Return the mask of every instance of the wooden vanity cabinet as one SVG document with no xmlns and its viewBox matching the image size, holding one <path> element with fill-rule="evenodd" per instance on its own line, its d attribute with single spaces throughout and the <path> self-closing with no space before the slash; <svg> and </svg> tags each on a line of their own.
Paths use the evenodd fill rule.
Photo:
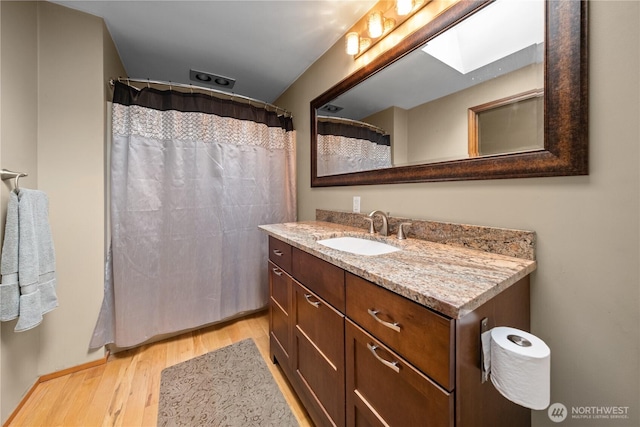
<svg viewBox="0 0 640 427">
<path fill-rule="evenodd" d="M 502 397 L 489 381 L 482 383 L 480 367 L 480 339 L 482 318 L 488 318 L 488 329 L 500 325 L 529 330 L 529 275 L 525 277 L 461 318 L 452 319 L 341 269 L 336 266 L 269 236 L 270 318 L 270 349 L 272 360 L 279 363 L 315 424 L 321 426 L 526 427 L 530 426 L 530 410 L 517 405 Z"/>
</svg>

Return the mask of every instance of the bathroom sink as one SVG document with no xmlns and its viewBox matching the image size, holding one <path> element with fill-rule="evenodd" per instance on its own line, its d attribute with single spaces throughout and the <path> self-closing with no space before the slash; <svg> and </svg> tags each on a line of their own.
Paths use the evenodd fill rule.
<svg viewBox="0 0 640 427">
<path fill-rule="evenodd" d="M 372 240 L 354 237 L 336 237 L 317 241 L 317 243 L 321 244 L 330 248 L 360 255 L 380 255 L 399 251 L 400 249 L 384 243 Z"/>
</svg>

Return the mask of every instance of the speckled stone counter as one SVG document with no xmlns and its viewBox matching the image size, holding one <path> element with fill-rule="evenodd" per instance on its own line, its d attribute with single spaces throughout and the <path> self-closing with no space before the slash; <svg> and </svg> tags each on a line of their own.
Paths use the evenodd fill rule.
<svg viewBox="0 0 640 427">
<path fill-rule="evenodd" d="M 452 318 L 459 318 L 472 311 L 536 269 L 536 262 L 531 259 L 518 258 L 484 251 L 412 238 L 400 241 L 393 235 L 386 237 L 371 234 L 360 228 L 323 221 L 308 221 L 304 222 L 264 225 L 259 228 L 274 237 L 378 285 Z M 373 239 L 398 247 L 400 251 L 382 255 L 370 256 L 356 255 L 321 245 L 316 241 L 338 236 L 349 236 Z"/>
<path fill-rule="evenodd" d="M 397 233 L 399 223 L 410 222 L 410 226 L 406 228 L 406 236 L 429 241 L 478 250 L 525 259 L 535 260 L 535 250 L 536 236 L 535 232 L 531 231 L 462 224 L 389 216 L 389 234 Z M 369 223 L 365 220 L 366 214 L 316 209 L 316 220 L 351 226 L 367 231 Z M 381 225 L 381 220 L 378 215 L 374 220 L 377 231 Z"/>
</svg>

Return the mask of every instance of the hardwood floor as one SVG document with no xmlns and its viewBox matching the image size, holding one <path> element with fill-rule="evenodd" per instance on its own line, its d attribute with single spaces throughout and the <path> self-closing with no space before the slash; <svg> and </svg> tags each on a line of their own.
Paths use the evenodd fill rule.
<svg viewBox="0 0 640 427">
<path fill-rule="evenodd" d="M 107 363 L 40 383 L 8 426 L 156 426 L 161 371 L 167 367 L 247 338 L 253 338 L 284 396 L 301 426 L 314 426 L 279 367 L 269 361 L 268 311 L 264 311 L 236 320 L 188 333 L 169 339 L 112 355 Z"/>
</svg>

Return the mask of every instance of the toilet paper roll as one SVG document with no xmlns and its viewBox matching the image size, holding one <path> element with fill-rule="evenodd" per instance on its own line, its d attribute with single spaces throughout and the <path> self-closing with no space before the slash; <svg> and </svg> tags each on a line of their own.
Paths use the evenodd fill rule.
<svg viewBox="0 0 640 427">
<path fill-rule="evenodd" d="M 546 409 L 550 402 L 550 349 L 541 339 L 529 333 L 518 329 L 506 327 L 496 327 L 491 330 L 491 380 L 497 390 L 505 397 L 513 402 L 525 407 L 538 410 Z"/>
</svg>

